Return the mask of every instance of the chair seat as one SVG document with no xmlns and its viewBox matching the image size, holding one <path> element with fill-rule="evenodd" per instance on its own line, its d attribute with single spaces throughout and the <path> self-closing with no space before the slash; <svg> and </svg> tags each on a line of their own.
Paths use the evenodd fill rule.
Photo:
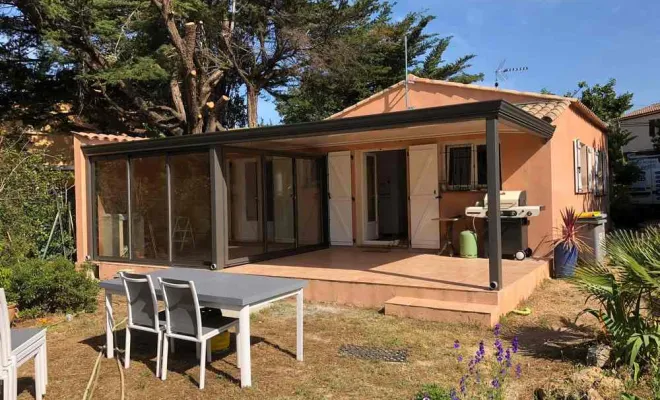
<svg viewBox="0 0 660 400">
<path fill-rule="evenodd" d="M 215 330 L 225 330 L 237 323 L 238 319 L 234 318 L 226 317 L 209 316 L 211 317 L 202 317 L 202 336 L 203 336 Z"/>
<path fill-rule="evenodd" d="M 16 352 L 16 351 L 33 343 L 38 340 L 43 336 L 45 336 L 45 329 L 39 328 L 23 328 L 19 329 L 11 329 L 11 336 L 12 352 Z"/>
</svg>

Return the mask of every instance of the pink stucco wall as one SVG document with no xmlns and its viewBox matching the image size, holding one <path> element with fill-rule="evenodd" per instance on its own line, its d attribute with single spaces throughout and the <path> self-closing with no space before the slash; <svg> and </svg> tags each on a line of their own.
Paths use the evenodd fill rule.
<svg viewBox="0 0 660 400">
<path fill-rule="evenodd" d="M 543 243 L 553 235 L 553 228 L 560 224 L 560 210 L 571 206 L 580 211 L 606 209 L 606 197 L 589 194 L 576 194 L 574 188 L 573 140 L 578 138 L 584 143 L 598 149 L 606 149 L 606 136 L 602 130 L 583 117 L 578 109 L 572 105 L 552 123 L 557 127 L 553 138 L 546 142 L 532 135 L 507 133 L 501 134 L 502 190 L 526 190 L 528 204 L 541 205 L 547 207 L 541 216 L 532 219 L 529 228 L 529 243 L 538 255 L 546 255 L 548 247 Z M 490 88 L 486 90 L 454 84 L 441 85 L 418 81 L 409 84 L 409 105 L 414 108 L 436 107 L 470 102 L 502 99 L 514 103 L 536 102 L 552 100 L 553 97 L 503 91 Z M 405 110 L 404 86 L 398 85 L 331 118 L 341 118 Z M 442 197 L 440 215 L 461 214 L 465 207 L 484 197 L 484 192 L 447 192 Z M 470 220 L 463 225 L 471 224 Z M 457 232 L 463 227 L 458 226 Z"/>
</svg>

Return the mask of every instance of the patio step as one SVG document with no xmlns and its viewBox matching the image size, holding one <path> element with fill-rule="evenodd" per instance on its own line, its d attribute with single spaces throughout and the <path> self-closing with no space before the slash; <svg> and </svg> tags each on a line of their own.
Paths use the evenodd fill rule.
<svg viewBox="0 0 660 400">
<path fill-rule="evenodd" d="M 499 310 L 498 306 L 485 304 L 447 301 L 396 296 L 385 302 L 385 314 L 416 319 L 444 322 L 474 323 L 490 327 L 495 325 L 499 317 Z"/>
</svg>

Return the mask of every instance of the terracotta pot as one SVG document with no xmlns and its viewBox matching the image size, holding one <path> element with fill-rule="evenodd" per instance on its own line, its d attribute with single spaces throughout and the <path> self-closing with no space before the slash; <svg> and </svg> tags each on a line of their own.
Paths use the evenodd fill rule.
<svg viewBox="0 0 660 400">
<path fill-rule="evenodd" d="M 18 308 L 16 304 L 9 304 L 8 307 L 8 311 L 10 323 L 13 322 L 13 321 L 18 313 Z"/>
</svg>

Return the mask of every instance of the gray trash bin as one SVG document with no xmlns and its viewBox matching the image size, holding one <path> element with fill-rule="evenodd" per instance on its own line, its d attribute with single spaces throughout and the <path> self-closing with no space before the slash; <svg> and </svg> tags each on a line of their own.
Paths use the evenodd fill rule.
<svg viewBox="0 0 660 400">
<path fill-rule="evenodd" d="M 580 257 L 586 261 L 591 261 L 595 260 L 599 262 L 603 261 L 605 257 L 605 251 L 603 247 L 606 233 L 606 229 L 607 215 L 604 213 L 599 216 L 586 218 L 579 218 L 577 223 L 581 226 L 579 234 L 584 243 L 589 246 L 590 249 L 584 254 L 580 253 Z"/>
</svg>

